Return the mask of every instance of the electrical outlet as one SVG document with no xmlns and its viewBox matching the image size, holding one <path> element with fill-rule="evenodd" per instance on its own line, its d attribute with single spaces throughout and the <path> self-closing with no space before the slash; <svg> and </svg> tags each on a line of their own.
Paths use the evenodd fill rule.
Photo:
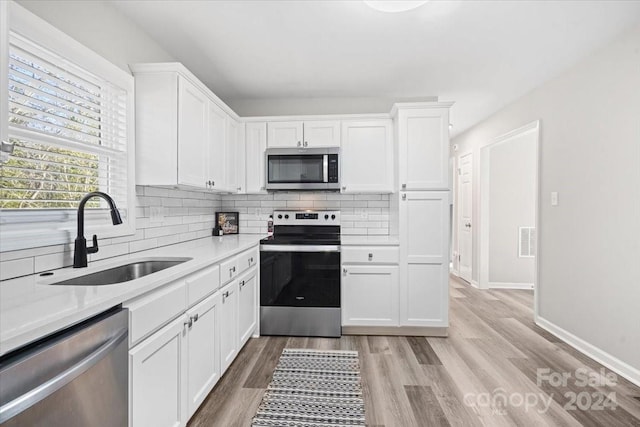
<svg viewBox="0 0 640 427">
<path fill-rule="evenodd" d="M 150 209 L 150 222 L 162 222 L 164 219 L 164 210 L 162 206 L 151 206 Z"/>
<path fill-rule="evenodd" d="M 558 192 L 551 192 L 551 206 L 558 206 L 559 200 L 558 196 Z"/>
</svg>

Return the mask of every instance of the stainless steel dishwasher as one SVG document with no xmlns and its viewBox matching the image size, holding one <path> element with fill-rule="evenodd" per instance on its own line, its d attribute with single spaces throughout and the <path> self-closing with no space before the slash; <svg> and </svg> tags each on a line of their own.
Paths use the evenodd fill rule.
<svg viewBox="0 0 640 427">
<path fill-rule="evenodd" d="M 42 426 L 125 427 L 128 422 L 128 322 L 127 310 L 117 307 L 0 358 L 0 426 Z"/>
</svg>

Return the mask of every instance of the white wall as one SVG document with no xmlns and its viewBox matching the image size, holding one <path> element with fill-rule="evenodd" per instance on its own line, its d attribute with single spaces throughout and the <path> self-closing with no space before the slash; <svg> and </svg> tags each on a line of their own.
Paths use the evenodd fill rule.
<svg viewBox="0 0 640 427">
<path fill-rule="evenodd" d="M 17 3 L 48 22 L 124 70 L 129 71 L 128 64 L 142 62 L 163 62 L 174 61 L 173 57 L 136 25 L 107 2 L 93 0 L 89 1 L 67 0 L 17 0 Z"/>
<path fill-rule="evenodd" d="M 606 359 L 640 383 L 640 217 L 640 26 L 635 28 L 608 46 L 594 53 L 563 73 L 454 139 L 451 143 L 460 145 L 459 153 L 471 149 L 476 155 L 480 147 L 500 135 L 538 119 L 541 123 L 539 238 L 538 315 L 543 319 L 571 334 L 593 353 L 602 351 L 600 360 Z M 550 206 L 550 194 L 553 190 L 559 192 L 559 206 Z M 478 212 L 478 197 L 474 201 L 474 212 Z M 479 154 L 473 171 L 478 171 Z"/>
<path fill-rule="evenodd" d="M 534 258 L 519 258 L 519 227 L 535 227 L 536 154 L 537 148 L 536 133 L 529 131 L 487 148 L 488 152 L 488 164 L 480 167 L 488 167 L 489 183 L 488 195 L 489 199 L 488 272 L 489 287 L 513 284 L 534 284 Z"/>
</svg>

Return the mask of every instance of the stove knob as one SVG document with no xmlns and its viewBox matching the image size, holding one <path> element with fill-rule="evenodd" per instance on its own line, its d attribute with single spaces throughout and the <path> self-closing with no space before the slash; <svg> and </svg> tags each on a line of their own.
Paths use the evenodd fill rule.
<svg viewBox="0 0 640 427">
<path fill-rule="evenodd" d="M 328 220 L 329 219 L 329 215 L 327 214 L 324 215 L 325 220 Z"/>
<path fill-rule="evenodd" d="M 336 216 L 335 214 L 332 214 L 331 217 L 332 220 L 335 220 Z"/>
<path fill-rule="evenodd" d="M 283 218 L 282 214 L 279 214 L 278 217 L 278 219 L 282 219 Z"/>
<path fill-rule="evenodd" d="M 286 213 L 284 217 L 286 218 L 284 219 L 289 219 L 289 215 L 287 214 Z"/>
</svg>

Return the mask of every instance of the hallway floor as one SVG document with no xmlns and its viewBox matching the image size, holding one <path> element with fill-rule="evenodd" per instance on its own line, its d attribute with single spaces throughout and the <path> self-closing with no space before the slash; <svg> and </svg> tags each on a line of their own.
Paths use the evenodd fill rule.
<svg viewBox="0 0 640 427">
<path fill-rule="evenodd" d="M 265 337 L 250 340 L 191 421 L 188 426 L 249 426 L 283 348 L 347 349 L 359 351 L 363 381 L 367 426 L 515 426 L 640 426 L 640 388 L 621 378 L 535 325 L 533 321 L 533 291 L 513 290 L 480 291 L 451 278 L 450 287 L 450 336 L 446 338 L 372 336 L 344 336 L 338 339 Z"/>
</svg>

